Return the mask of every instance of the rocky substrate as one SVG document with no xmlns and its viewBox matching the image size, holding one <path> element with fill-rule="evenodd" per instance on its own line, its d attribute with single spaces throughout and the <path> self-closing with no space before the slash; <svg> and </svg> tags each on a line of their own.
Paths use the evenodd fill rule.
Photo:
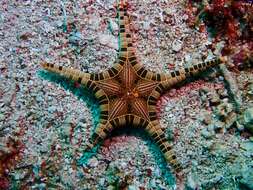
<svg viewBox="0 0 253 190">
<path fill-rule="evenodd" d="M 175 180 L 154 143 L 142 134 L 136 133 L 116 135 L 109 139 L 94 153 L 89 154 L 90 160 L 82 160 L 88 139 L 94 130 L 98 114 L 95 104 L 86 97 L 80 99 L 69 90 L 44 78 L 38 73 L 41 69 L 39 64 L 43 61 L 91 72 L 95 72 L 110 67 L 117 57 L 117 39 L 118 29 L 115 8 L 115 1 L 110 0 L 104 1 L 45 1 L 41 0 L 31 1 L 17 1 L 9 0 L 1 3 L 0 8 L 0 118 L 0 189 L 143 189 L 176 189 Z M 174 143 L 176 154 L 185 167 L 187 189 L 252 189 L 253 125 L 253 76 L 252 69 L 237 72 L 229 71 L 229 65 L 222 68 L 211 69 L 210 73 L 180 87 L 173 89 L 163 97 L 157 106 L 161 123 L 167 132 L 168 139 Z M 198 63 L 220 53 L 220 44 L 213 43 L 208 34 L 189 27 L 187 23 L 189 16 L 185 11 L 186 1 L 131 1 L 129 9 L 131 16 L 136 50 L 140 60 L 151 71 L 168 72 L 172 69 Z M 67 89 L 74 89 L 73 85 Z"/>
</svg>

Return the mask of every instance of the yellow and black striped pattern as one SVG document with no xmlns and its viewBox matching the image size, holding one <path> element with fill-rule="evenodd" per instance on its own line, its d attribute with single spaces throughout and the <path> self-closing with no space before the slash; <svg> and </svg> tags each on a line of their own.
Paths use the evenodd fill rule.
<svg viewBox="0 0 253 190">
<path fill-rule="evenodd" d="M 122 0 L 118 7 L 118 13 L 120 29 L 119 34 L 120 45 L 119 50 L 119 57 L 113 67 L 103 72 L 90 74 L 82 72 L 78 70 L 55 65 L 48 63 L 43 63 L 42 67 L 50 72 L 56 73 L 63 76 L 84 86 L 93 92 L 100 105 L 100 123 L 91 139 L 91 147 L 104 140 L 111 132 L 111 131 L 124 126 L 133 127 L 139 127 L 145 130 L 154 140 L 160 148 L 169 164 L 173 167 L 176 172 L 180 171 L 182 167 L 178 162 L 172 149 L 172 145 L 167 142 L 165 135 L 157 119 L 156 112 L 156 106 L 157 102 L 162 95 L 169 90 L 172 86 L 209 68 L 226 61 L 222 58 L 202 63 L 186 68 L 174 71 L 168 74 L 159 73 L 155 73 L 147 70 L 137 59 L 133 45 L 132 37 L 130 33 L 130 22 L 126 4 Z"/>
</svg>

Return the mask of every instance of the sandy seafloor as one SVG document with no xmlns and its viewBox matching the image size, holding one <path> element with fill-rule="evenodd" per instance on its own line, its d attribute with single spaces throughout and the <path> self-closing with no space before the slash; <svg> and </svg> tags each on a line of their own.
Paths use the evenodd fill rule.
<svg viewBox="0 0 253 190">
<path fill-rule="evenodd" d="M 81 159 L 88 139 L 94 130 L 94 125 L 97 121 L 97 113 L 92 101 L 85 96 L 80 99 L 72 93 L 74 86 L 66 86 L 70 91 L 55 83 L 40 75 L 40 63 L 47 62 L 92 72 L 96 72 L 110 67 L 117 57 L 117 35 L 118 29 L 113 0 L 81 1 L 65 1 L 62 5 L 60 0 L 29 0 L 25 1 L 1 0 L 0 7 L 0 183 L 0 189 L 139 189 L 176 189 L 175 180 L 168 167 L 152 142 L 140 131 L 115 135 L 105 141 L 89 160 Z M 165 130 L 169 140 L 173 142 L 177 158 L 183 163 L 186 177 L 185 185 L 186 189 L 221 190 L 253 189 L 253 141 L 249 123 L 253 121 L 253 76 L 252 69 L 235 72 L 229 71 L 225 77 L 217 68 L 210 70 L 207 74 L 165 94 L 158 105 L 160 123 Z M 150 70 L 169 73 L 171 69 L 180 68 L 201 62 L 203 57 L 207 58 L 213 55 L 219 55 L 219 45 L 214 45 L 216 49 L 209 49 L 212 42 L 207 33 L 189 27 L 187 23 L 188 15 L 184 12 L 186 2 L 182 0 L 160 1 L 138 1 L 130 0 L 132 20 L 136 51 L 140 61 Z M 63 32 L 64 18 L 62 7 L 64 3 L 67 17 L 68 31 Z M 226 120 L 220 121 L 218 116 L 222 116 Z M 236 111 L 238 104 L 242 112 Z M 232 82 L 232 87 L 224 84 Z"/>
</svg>

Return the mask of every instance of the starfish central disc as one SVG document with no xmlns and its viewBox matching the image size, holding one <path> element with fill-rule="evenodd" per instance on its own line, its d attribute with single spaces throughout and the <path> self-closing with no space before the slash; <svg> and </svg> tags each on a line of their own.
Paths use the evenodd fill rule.
<svg viewBox="0 0 253 190">
<path fill-rule="evenodd" d="M 129 100 L 137 98 L 140 96 L 138 91 L 135 89 L 131 90 L 127 90 L 125 94 L 127 95 L 125 97 Z"/>
</svg>

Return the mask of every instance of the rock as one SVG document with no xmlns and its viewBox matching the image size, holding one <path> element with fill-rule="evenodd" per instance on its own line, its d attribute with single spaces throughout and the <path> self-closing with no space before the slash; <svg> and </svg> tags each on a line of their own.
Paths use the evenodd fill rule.
<svg viewBox="0 0 253 190">
<path fill-rule="evenodd" d="M 212 134 L 208 131 L 205 129 L 201 131 L 201 135 L 207 139 L 210 139 L 212 136 Z"/>
<path fill-rule="evenodd" d="M 39 93 L 36 97 L 36 101 L 39 102 L 43 102 L 44 100 L 43 96 L 40 94 Z"/>
<path fill-rule="evenodd" d="M 209 102 L 210 100 L 210 105 L 213 106 L 218 105 L 220 103 L 220 99 L 218 95 L 219 94 L 214 93 L 216 94 L 212 94 L 214 95 L 210 98 Z"/>
<path fill-rule="evenodd" d="M 217 175 L 217 176 L 207 181 L 204 181 L 202 184 L 203 189 L 211 189 L 216 185 L 220 183 L 222 183 L 222 182 L 224 179 L 224 177 L 220 175 Z"/>
<path fill-rule="evenodd" d="M 108 46 L 114 49 L 118 49 L 118 45 L 117 38 L 113 37 L 113 36 L 105 34 L 100 34 L 99 37 L 99 42 L 103 45 Z"/>
<path fill-rule="evenodd" d="M 64 136 L 68 138 L 71 134 L 71 129 L 70 125 L 67 126 L 66 124 L 63 129 L 63 132 Z"/>
<path fill-rule="evenodd" d="M 161 174 L 160 170 L 157 166 L 154 171 L 154 175 L 158 177 L 162 176 L 161 175 Z"/>
<path fill-rule="evenodd" d="M 226 122 L 226 127 L 225 125 L 226 129 L 232 128 L 230 127 L 233 126 L 234 122 L 235 124 L 237 120 L 237 116 L 236 113 L 232 112 L 230 113 L 229 114 L 226 119 L 225 124 Z"/>
<path fill-rule="evenodd" d="M 102 186 L 104 186 L 105 182 L 105 178 L 101 178 L 99 181 L 99 184 Z"/>
<path fill-rule="evenodd" d="M 107 190 L 115 190 L 115 187 L 111 185 L 110 184 L 107 188 L 109 189 Z"/>
<path fill-rule="evenodd" d="M 150 26 L 150 21 L 146 21 L 144 22 L 143 23 L 143 29 L 145 30 L 149 30 Z"/>
<path fill-rule="evenodd" d="M 230 103 L 223 103 L 224 111 L 224 113 L 225 111 L 224 116 L 228 115 L 229 112 L 230 114 L 233 110 L 233 105 Z"/>
<path fill-rule="evenodd" d="M 0 121 L 4 121 L 5 116 L 3 115 L 5 114 L 0 113 Z"/>
<path fill-rule="evenodd" d="M 151 179 L 150 183 L 150 187 L 153 188 L 157 187 L 156 180 L 155 179 Z"/>
<path fill-rule="evenodd" d="M 251 141 L 246 141 L 248 142 L 243 142 L 240 146 L 245 150 L 248 152 L 252 152 L 253 155 L 253 142 Z"/>
<path fill-rule="evenodd" d="M 210 89 L 207 87 L 202 87 L 199 91 L 199 93 L 204 94 L 208 93 L 209 91 L 210 93 Z"/>
<path fill-rule="evenodd" d="M 213 143 L 214 144 L 212 140 L 208 141 L 203 144 L 203 148 L 206 150 L 211 151 L 213 147 Z"/>
<path fill-rule="evenodd" d="M 99 163 L 96 157 L 95 157 L 91 159 L 90 158 L 88 165 L 92 167 L 96 167 L 98 164 Z"/>
<path fill-rule="evenodd" d="M 128 190 L 139 190 L 139 188 L 138 187 L 134 185 L 130 185 L 129 187 L 128 185 Z"/>
<path fill-rule="evenodd" d="M 248 129 L 253 135 L 253 108 L 249 108 L 244 112 L 244 116 L 243 114 L 245 128 Z"/>
<path fill-rule="evenodd" d="M 212 154 L 218 157 L 224 157 L 224 158 L 228 156 L 229 152 L 227 149 L 226 145 L 221 143 L 214 143 L 212 147 Z"/>
<path fill-rule="evenodd" d="M 221 55 L 221 52 L 224 46 L 225 46 L 225 42 L 223 41 L 221 41 L 217 43 L 215 48 L 214 55 Z"/>
<path fill-rule="evenodd" d="M 241 124 L 240 121 L 236 121 L 236 128 L 239 130 L 237 131 L 242 131 L 246 128 L 243 127 L 245 126 Z"/>
<path fill-rule="evenodd" d="M 126 162 L 122 162 L 121 164 L 121 168 L 124 170 L 125 169 L 127 169 L 127 163 Z"/>
<path fill-rule="evenodd" d="M 44 183 L 38 183 L 40 184 L 36 184 L 32 186 L 32 189 L 46 189 L 46 184 Z"/>
<path fill-rule="evenodd" d="M 252 190 L 253 188 L 253 171 L 252 167 L 249 167 L 245 169 L 242 173 L 242 179 L 240 181 L 240 189 L 245 190 Z"/>
<path fill-rule="evenodd" d="M 30 32 L 24 32 L 20 34 L 19 37 L 21 40 L 27 40 L 32 37 L 33 37 L 33 34 Z"/>
<path fill-rule="evenodd" d="M 233 105 L 231 103 L 227 103 L 226 101 L 220 104 L 216 107 L 215 112 L 216 116 L 218 117 L 220 121 L 225 124 L 225 128 L 227 129 L 231 127 L 236 121 L 237 120 L 237 116 L 233 109 Z M 221 122 L 219 123 L 215 122 L 219 125 L 218 126 L 214 128 L 219 130 L 224 127 L 224 124 L 220 125 L 221 123 Z M 222 127 L 219 127 L 220 126 Z"/>
<path fill-rule="evenodd" d="M 186 190 L 195 190 L 200 188 L 200 184 L 198 184 L 198 182 L 196 181 L 198 181 L 196 176 L 192 174 L 188 174 L 190 175 L 187 177 L 186 188 Z"/>
<path fill-rule="evenodd" d="M 214 131 L 217 132 L 222 132 L 223 128 L 224 130 L 225 125 L 226 124 L 222 122 L 218 120 L 214 122 L 213 127 Z"/>
<path fill-rule="evenodd" d="M 172 49 L 176 52 L 180 51 L 182 47 L 183 43 L 182 41 L 178 40 L 174 40 L 172 44 Z"/>
<path fill-rule="evenodd" d="M 175 11 L 176 10 L 170 7 L 167 8 L 163 11 L 168 15 L 173 15 Z"/>
<path fill-rule="evenodd" d="M 49 114 L 50 113 L 54 113 L 57 109 L 57 107 L 55 106 L 50 106 L 48 109 Z"/>
<path fill-rule="evenodd" d="M 201 132 L 201 134 L 204 138 L 209 139 L 210 139 L 214 136 L 214 132 L 212 131 L 207 130 L 209 129 L 204 128 Z"/>
<path fill-rule="evenodd" d="M 232 96 L 236 105 L 236 110 L 239 111 L 242 104 L 242 96 L 241 89 L 240 91 L 236 80 L 232 73 L 228 70 L 225 64 L 220 64 L 222 65 L 219 65 L 221 72 L 222 73 L 227 84 L 228 84 L 230 93 Z"/>
<path fill-rule="evenodd" d="M 221 98 L 228 98 L 229 94 L 228 96 L 228 92 L 227 89 L 219 89 L 217 92 Z"/>
<path fill-rule="evenodd" d="M 253 83 L 251 83 L 248 88 L 248 90 L 247 94 L 252 96 L 253 94 Z"/>
<path fill-rule="evenodd" d="M 40 24 L 42 30 L 47 33 L 53 32 L 55 29 L 54 27 L 49 24 L 49 23 L 45 21 L 42 21 L 38 24 Z"/>
<path fill-rule="evenodd" d="M 0 155 L 1 157 L 6 154 L 10 154 L 11 152 L 9 148 L 2 144 L 0 144 Z"/>
<path fill-rule="evenodd" d="M 202 117 L 202 122 L 207 125 L 211 124 L 212 120 L 212 115 L 206 111 L 204 111 L 203 113 L 202 111 L 202 115 L 203 119 Z"/>
<path fill-rule="evenodd" d="M 78 32 L 74 32 L 70 34 L 69 39 L 69 43 L 71 43 L 73 45 L 79 45 L 81 40 L 82 40 L 82 34 L 81 33 L 77 31 Z"/>
</svg>

